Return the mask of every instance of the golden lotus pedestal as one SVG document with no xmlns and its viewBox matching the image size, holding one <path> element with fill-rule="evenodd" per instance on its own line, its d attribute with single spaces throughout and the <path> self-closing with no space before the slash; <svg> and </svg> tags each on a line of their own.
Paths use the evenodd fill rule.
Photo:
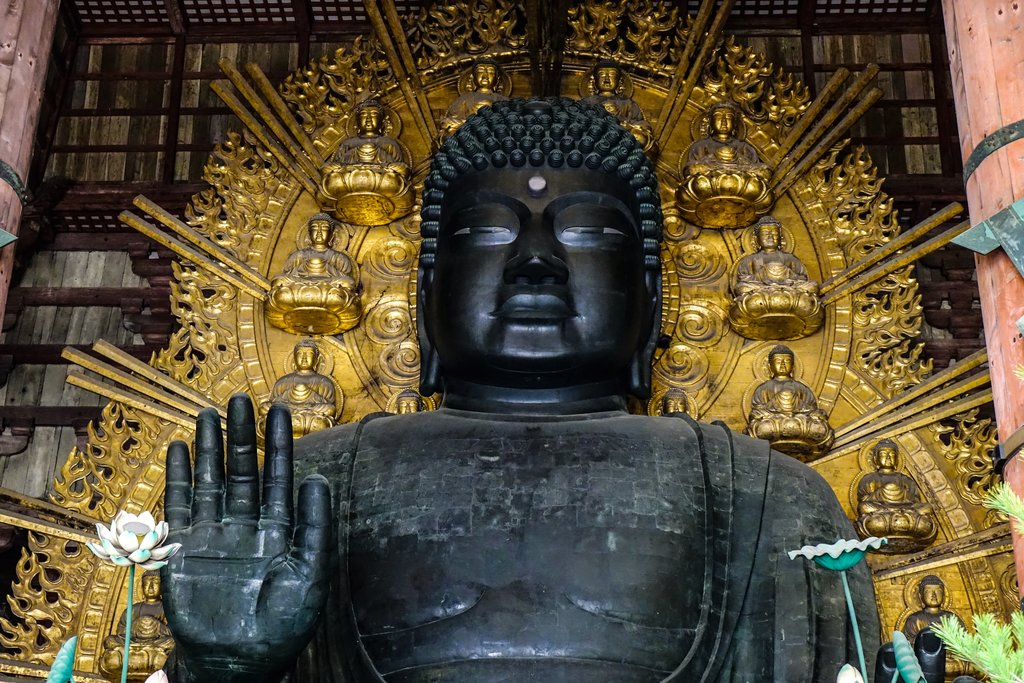
<svg viewBox="0 0 1024 683">
<path fill-rule="evenodd" d="M 774 199 L 765 180 L 758 176 L 736 172 L 710 172 L 697 174 L 684 179 L 677 196 L 680 212 L 687 221 L 706 228 L 738 228 L 748 226 L 771 209 Z"/>
<path fill-rule="evenodd" d="M 362 306 L 357 294 L 350 289 L 336 285 L 303 283 L 275 280 L 267 299 L 265 314 L 267 321 L 275 327 L 294 334 L 305 335 L 335 335 L 340 334 L 358 325 L 362 315 Z"/>
<path fill-rule="evenodd" d="M 824 311 L 817 296 L 783 287 L 771 287 L 761 291 L 756 291 L 734 300 L 730 307 L 728 316 L 730 325 L 736 333 L 748 339 L 761 340 L 792 340 L 809 336 L 821 328 L 824 320 Z"/>
<path fill-rule="evenodd" d="M 772 448 L 795 458 L 803 462 L 811 462 L 826 454 L 834 439 L 831 433 L 825 438 L 812 442 L 804 432 L 799 433 L 784 433 L 775 438 L 769 439 Z"/>
<path fill-rule="evenodd" d="M 406 169 L 368 165 L 342 166 L 333 165 L 325 168 L 322 182 L 317 198 L 321 209 L 332 214 L 341 221 L 355 225 L 376 226 L 385 225 L 407 215 L 414 205 L 415 197 Z"/>
<path fill-rule="evenodd" d="M 929 546 L 936 538 L 938 529 L 931 517 L 911 508 L 897 508 L 870 513 L 855 521 L 858 533 L 869 535 L 876 535 L 880 532 L 889 542 L 878 551 L 887 554 L 901 554 L 919 551 Z"/>
</svg>

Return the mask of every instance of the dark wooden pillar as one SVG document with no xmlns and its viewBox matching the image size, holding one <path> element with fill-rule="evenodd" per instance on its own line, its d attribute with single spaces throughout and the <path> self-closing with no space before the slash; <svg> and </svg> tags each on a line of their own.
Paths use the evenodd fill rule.
<svg viewBox="0 0 1024 683">
<path fill-rule="evenodd" d="M 45 77 L 59 4 L 59 0 L 0 0 L 0 163 L 0 228 L 17 235 L 22 211 L 22 199 L 15 186 L 22 186 L 28 174 Z M 8 292 L 15 248 L 13 244 L 0 250 L 0 320 L 2 320 Z"/>
</svg>

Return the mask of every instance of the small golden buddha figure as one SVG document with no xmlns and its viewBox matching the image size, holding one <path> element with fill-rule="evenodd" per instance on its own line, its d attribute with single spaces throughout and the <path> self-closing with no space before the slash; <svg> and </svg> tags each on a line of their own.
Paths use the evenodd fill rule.
<svg viewBox="0 0 1024 683">
<path fill-rule="evenodd" d="M 935 540 L 938 529 L 932 506 L 923 501 L 918 486 L 911 477 L 899 471 L 899 456 L 897 444 L 889 439 L 882 439 L 872 449 L 872 461 L 875 471 L 862 476 L 857 488 L 857 511 L 856 528 L 861 537 L 875 536 L 888 538 L 888 543 L 880 548 L 878 552 L 895 553 L 913 552 L 925 548 Z"/>
<path fill-rule="evenodd" d="M 281 273 L 272 279 L 265 307 L 265 314 L 269 323 L 278 328 L 296 334 L 334 335 L 349 330 L 358 324 L 362 315 L 358 267 L 346 252 L 348 232 L 327 214 L 319 213 L 311 217 L 307 224 L 308 245 L 290 254 Z"/>
<path fill-rule="evenodd" d="M 383 225 L 403 217 L 411 210 L 415 198 L 407 152 L 398 140 L 385 134 L 389 119 L 384 107 L 375 100 L 367 100 L 357 106 L 353 115 L 356 135 L 343 141 L 329 162 L 322 167 L 320 185 L 317 198 L 322 210 L 330 212 L 339 219 L 348 223 L 371 226 Z"/>
<path fill-rule="evenodd" d="M 733 299 L 729 312 L 729 321 L 734 331 L 749 339 L 796 339 L 810 335 L 821 327 L 824 317 L 824 312 L 819 299 L 819 283 L 810 279 L 804 266 L 798 257 L 783 250 L 781 225 L 778 220 L 769 215 L 760 219 L 754 228 L 757 250 L 742 257 L 737 263 L 733 272 L 731 287 Z"/>
<path fill-rule="evenodd" d="M 771 174 L 769 167 L 761 161 L 755 148 L 739 136 L 740 111 L 730 102 L 718 102 L 709 111 L 709 135 L 693 142 L 683 158 L 678 196 L 679 207 L 686 219 L 702 227 L 713 228 L 738 228 L 747 226 L 770 209 L 775 199 L 768 184 Z"/>
<path fill-rule="evenodd" d="M 269 400 L 264 406 L 264 413 L 272 403 L 285 404 L 291 410 L 293 435 L 295 439 L 307 434 L 335 426 L 341 410 L 341 393 L 332 378 L 318 371 L 321 353 L 317 343 L 311 339 L 303 339 L 294 346 L 292 353 L 294 370 L 279 378 L 274 384 Z"/>
<path fill-rule="evenodd" d="M 609 60 L 600 60 L 591 73 L 591 82 L 592 94 L 582 99 L 584 103 L 600 106 L 617 118 L 621 125 L 634 135 L 648 155 L 652 155 L 655 149 L 656 141 L 652 126 L 645 118 L 643 112 L 637 103 L 623 92 L 625 81 L 621 67 L 616 62 Z"/>
<path fill-rule="evenodd" d="M 918 596 L 922 609 L 912 613 L 906 620 L 901 630 L 912 645 L 919 633 L 924 629 L 938 624 L 943 616 L 950 616 L 963 626 L 963 620 L 958 614 L 942 607 L 946 601 L 946 587 L 942 579 L 935 575 L 928 575 L 921 579 L 918 588 Z M 975 673 L 967 662 L 952 656 L 947 656 L 946 665 L 946 674 L 953 677 Z"/>
<path fill-rule="evenodd" d="M 128 681 L 143 681 L 150 675 L 162 667 L 174 646 L 173 638 L 165 618 L 161 600 L 159 571 L 145 572 L 141 579 L 142 600 L 132 605 L 132 629 L 128 663 Z M 104 638 L 98 666 L 102 672 L 115 680 L 119 679 L 122 670 L 127 618 L 126 611 L 121 614 L 116 633 Z"/>
<path fill-rule="evenodd" d="M 770 351 L 768 358 L 772 378 L 764 382 L 754 390 L 748 422 L 747 433 L 757 438 L 768 440 L 775 449 L 806 462 L 811 461 L 827 452 L 834 440 L 834 433 L 828 422 L 827 415 L 817 406 L 817 398 L 808 386 L 793 377 L 794 353 L 785 345 L 777 345 Z"/>
<path fill-rule="evenodd" d="M 424 410 L 424 403 L 422 398 L 417 391 L 411 389 L 407 389 L 400 392 L 394 400 L 394 406 L 392 412 L 400 415 L 416 413 Z"/>
<path fill-rule="evenodd" d="M 501 92 L 504 73 L 496 61 L 487 58 L 477 60 L 466 75 L 460 79 L 460 94 L 449 107 L 440 124 L 442 141 L 452 134 L 470 115 L 475 113 L 484 106 L 508 99 L 508 92 Z"/>
<path fill-rule="evenodd" d="M 688 398 L 686 394 L 682 389 L 676 388 L 670 388 L 662 398 L 662 415 L 683 414 L 689 414 L 688 403 Z"/>
</svg>

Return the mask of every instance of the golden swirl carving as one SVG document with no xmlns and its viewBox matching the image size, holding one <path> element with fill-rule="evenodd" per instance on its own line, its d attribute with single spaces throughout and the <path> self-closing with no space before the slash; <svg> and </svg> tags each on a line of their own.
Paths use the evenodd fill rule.
<svg viewBox="0 0 1024 683">
<path fill-rule="evenodd" d="M 687 303 L 681 307 L 676 327 L 676 336 L 699 348 L 705 348 L 715 346 L 721 339 L 728 328 L 725 311 L 712 303 L 703 302 L 699 303 Z"/>
<path fill-rule="evenodd" d="M 677 387 L 696 386 L 706 379 L 710 368 L 710 359 L 705 351 L 683 343 L 673 343 L 654 364 L 654 372 L 658 378 L 670 386 Z"/>
<path fill-rule="evenodd" d="M 396 297 L 381 301 L 368 312 L 365 319 L 363 329 L 369 339 L 376 343 L 384 345 L 408 339 L 413 336 L 414 332 L 408 301 L 403 297 Z"/>
<path fill-rule="evenodd" d="M 678 276 L 682 280 L 688 280 L 687 284 L 693 284 L 710 282 L 718 279 L 726 273 L 726 261 L 720 252 L 700 242 L 689 242 L 671 250 L 672 257 Z"/>
<path fill-rule="evenodd" d="M 663 232 L 666 242 L 675 243 L 698 239 L 701 232 L 701 228 L 683 220 L 681 213 L 673 201 L 673 203 L 662 205 L 663 221 Z"/>
<path fill-rule="evenodd" d="M 391 235 L 377 242 L 366 256 L 363 264 L 369 275 L 386 280 L 404 280 L 408 278 L 413 265 L 418 257 L 418 246 L 409 240 L 398 236 Z"/>
<path fill-rule="evenodd" d="M 411 340 L 405 340 L 391 345 L 384 348 L 379 355 L 379 369 L 388 384 L 399 386 L 411 386 L 418 380 L 420 355 L 418 342 Z"/>
</svg>

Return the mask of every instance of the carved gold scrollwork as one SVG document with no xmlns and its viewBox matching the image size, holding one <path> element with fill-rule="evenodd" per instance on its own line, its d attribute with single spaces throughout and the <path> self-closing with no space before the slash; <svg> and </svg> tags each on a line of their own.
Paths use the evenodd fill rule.
<svg viewBox="0 0 1024 683">
<path fill-rule="evenodd" d="M 992 454 L 998 443 L 998 436 L 995 425 L 992 420 L 978 417 L 978 410 L 972 410 L 953 419 L 950 424 L 935 424 L 930 427 L 935 434 L 943 456 L 955 466 L 955 490 L 965 500 L 975 505 L 980 505 L 991 488 L 999 482 L 1000 478 L 993 468 Z"/>
<path fill-rule="evenodd" d="M 713 303 L 689 303 L 684 305 L 680 311 L 676 329 L 677 336 L 695 347 L 702 348 L 715 346 L 721 339 L 727 330 L 726 313 Z"/>
<path fill-rule="evenodd" d="M 726 273 L 726 263 L 721 253 L 715 249 L 699 242 L 692 242 L 684 244 L 672 250 L 672 256 L 679 278 L 683 280 L 687 280 L 689 284 L 696 284 L 710 282 L 718 279 Z"/>
</svg>

